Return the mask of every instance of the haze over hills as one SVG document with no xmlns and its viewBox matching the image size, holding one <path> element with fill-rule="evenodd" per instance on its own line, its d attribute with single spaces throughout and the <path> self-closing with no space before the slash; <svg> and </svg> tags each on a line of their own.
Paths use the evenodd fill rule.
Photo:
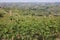
<svg viewBox="0 0 60 40">
<path fill-rule="evenodd" d="M 24 6 L 29 7 L 30 7 L 34 6 L 32 7 L 37 6 L 49 6 L 47 5 L 52 6 L 60 5 L 60 2 L 49 3 L 47 2 L 35 2 L 37 3 L 33 2 L 1 2 L 0 5 L 0 7 L 26 7 Z"/>
</svg>

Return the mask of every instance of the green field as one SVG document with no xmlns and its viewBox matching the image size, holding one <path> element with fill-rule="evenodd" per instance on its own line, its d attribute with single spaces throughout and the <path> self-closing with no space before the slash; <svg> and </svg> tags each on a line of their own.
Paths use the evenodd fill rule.
<svg viewBox="0 0 60 40">
<path fill-rule="evenodd" d="M 49 15 L 46 14 L 44 14 L 45 12 L 47 13 L 46 11 L 43 10 L 43 11 L 40 12 L 40 11 L 37 11 L 37 12 L 33 11 L 30 10 L 30 11 L 29 10 L 22 10 L 22 9 L 20 10 L 19 9 L 8 9 L 8 8 L 0 8 L 0 40 L 55 40 L 57 38 L 59 39 L 60 36 L 60 16 L 55 16 L 53 15 L 54 13 L 51 11 L 51 12 L 48 12 L 49 13 Z M 43 13 L 41 16 L 40 13 Z M 34 12 L 35 12 L 35 13 Z M 44 14 L 44 15 L 43 14 Z"/>
</svg>

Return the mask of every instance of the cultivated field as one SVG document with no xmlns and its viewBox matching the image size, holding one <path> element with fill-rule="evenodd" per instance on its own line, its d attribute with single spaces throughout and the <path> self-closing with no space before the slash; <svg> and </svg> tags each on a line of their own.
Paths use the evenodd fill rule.
<svg viewBox="0 0 60 40">
<path fill-rule="evenodd" d="M 16 8 L 11 7 L 13 8 L 4 7 L 2 8 L 1 6 L 0 11 L 0 40 L 58 40 L 59 39 L 60 40 L 60 14 L 59 16 L 60 12 L 60 6 L 59 5 L 57 6 L 43 6 L 42 7 L 44 9 L 41 9 L 40 7 L 41 7 L 40 5 L 39 7 L 40 8 L 37 8 L 31 7 L 32 8 L 26 7 L 26 9 L 22 8 L 19 9 L 15 7 Z M 49 10 L 51 11 L 46 11 Z M 44 7 L 45 7 L 46 8 L 44 8 Z"/>
</svg>

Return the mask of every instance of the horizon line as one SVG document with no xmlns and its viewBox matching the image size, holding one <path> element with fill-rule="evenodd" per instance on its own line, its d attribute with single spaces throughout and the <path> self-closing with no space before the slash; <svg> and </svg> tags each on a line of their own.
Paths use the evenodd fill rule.
<svg viewBox="0 0 60 40">
<path fill-rule="evenodd" d="M 20 2 L 20 3 L 56 3 L 56 2 Z M 0 3 L 8 3 L 8 2 L 0 2 Z M 9 3 L 17 3 L 17 2 L 9 2 Z M 57 3 L 59 3 L 58 1 Z M 19 2 L 18 2 L 19 3 Z"/>
</svg>

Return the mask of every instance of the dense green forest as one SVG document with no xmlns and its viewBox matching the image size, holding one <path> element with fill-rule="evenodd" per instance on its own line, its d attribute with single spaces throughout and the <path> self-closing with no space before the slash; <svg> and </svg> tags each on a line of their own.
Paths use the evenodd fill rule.
<svg viewBox="0 0 60 40">
<path fill-rule="evenodd" d="M 5 6 L 1 7 L 0 8 L 0 40 L 60 40 L 60 5 L 55 4 L 57 5 L 54 4 L 53 6 L 52 4 L 48 5 L 47 4 L 45 5 L 41 5 L 37 6 L 35 3 L 34 6 L 31 6 L 31 3 L 29 7 L 28 4 L 26 7 L 26 5 L 22 7 L 18 8 L 17 6 L 16 8 L 16 5 L 11 7 L 7 7 L 5 3 Z"/>
</svg>

